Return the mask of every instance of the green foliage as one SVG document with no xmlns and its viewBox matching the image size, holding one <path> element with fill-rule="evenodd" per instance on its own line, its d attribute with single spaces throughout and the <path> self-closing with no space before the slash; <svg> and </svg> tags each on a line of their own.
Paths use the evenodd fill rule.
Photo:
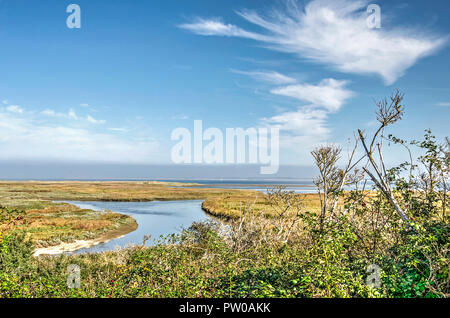
<svg viewBox="0 0 450 318">
<path fill-rule="evenodd" d="M 32 255 L 34 248 L 31 242 L 26 239 L 25 233 L 19 233 L 14 233 L 4 236 L 0 232 L 0 297 L 22 297 L 26 292 L 26 287 L 23 283 L 24 281 L 34 270 L 32 259 Z"/>
<path fill-rule="evenodd" d="M 25 214 L 23 210 L 15 209 L 11 209 L 4 207 L 0 205 L 0 224 L 5 223 L 6 223 L 19 219 L 23 218 L 24 214 Z"/>
<path fill-rule="evenodd" d="M 430 226 L 422 227 L 416 232 L 405 237 L 402 243 L 392 249 L 390 257 L 384 260 L 384 266 L 386 269 L 384 280 L 385 286 L 389 293 L 395 297 L 446 297 L 450 289 L 449 262 L 448 255 L 450 247 L 449 238 L 450 228 L 447 224 L 437 223 Z"/>
<path fill-rule="evenodd" d="M 5 273 L 6 272 L 12 272 L 16 273 L 29 271 L 31 268 L 31 258 L 34 248 L 32 242 L 26 239 L 26 234 L 22 232 L 16 232 L 1 238 L 0 245 L 0 271 Z"/>
<path fill-rule="evenodd" d="M 283 267 L 255 268 L 248 269 L 241 273 L 231 273 L 226 277 L 222 277 L 218 280 L 217 285 L 219 292 L 219 296 L 239 298 L 272 298 L 301 297 L 306 296 L 304 284 L 305 280 L 299 279 L 302 270 L 296 266 L 288 265 Z"/>
<path fill-rule="evenodd" d="M 215 227 L 208 224 L 197 224 L 180 236 L 170 236 L 154 247 L 137 247 L 102 254 L 44 257 L 36 259 L 31 257 L 30 249 L 23 237 L 16 237 L 3 242 L 9 252 L 12 247 L 16 252 L 2 255 L 0 282 L 0 297 L 7 297 L 251 297 L 441 297 L 448 293 L 448 264 L 443 247 L 448 247 L 448 228 L 437 224 L 429 230 L 412 235 L 405 235 L 401 243 L 375 256 L 366 257 L 359 251 L 358 238 L 354 233 L 350 221 L 344 217 L 338 223 L 327 223 L 322 232 L 318 231 L 312 214 L 306 227 L 312 229 L 302 245 L 285 244 L 275 248 L 250 249 L 237 254 L 217 233 Z M 377 290 L 365 285 L 367 265 L 373 262 L 378 263 L 383 270 L 382 287 Z M 67 287 L 67 268 L 72 263 L 81 267 L 81 289 L 71 289 Z"/>
<path fill-rule="evenodd" d="M 426 131 L 424 141 L 409 143 L 422 149 L 424 154 L 418 159 L 425 171 L 411 161 L 386 171 L 399 205 L 405 210 L 411 222 L 404 222 L 384 194 L 376 190 L 368 191 L 356 184 L 352 191 L 339 191 L 341 207 L 319 214 L 302 209 L 301 198 L 292 193 L 275 191 L 269 195 L 279 211 L 267 219 L 263 210 L 260 215 L 243 211 L 241 220 L 230 220 L 225 227 L 214 221 L 195 223 L 179 235 L 168 235 L 153 247 L 137 246 L 117 251 L 98 254 L 33 257 L 33 246 L 24 232 L 0 233 L 0 297 L 243 297 L 247 298 L 276 297 L 450 297 L 449 242 L 450 227 L 447 223 L 447 206 L 448 152 L 436 142 L 430 131 Z M 81 287 L 73 290 L 67 286 L 67 267 L 74 264 L 81 268 Z M 0 219 L 3 224 L 20 220 L 24 212 L 0 207 Z M 381 269 L 379 289 L 366 285 L 370 265 L 376 265 Z M 390 135 L 389 140 L 398 144 L 407 145 L 404 141 Z M 287 213 L 293 208 L 294 213 Z"/>
</svg>

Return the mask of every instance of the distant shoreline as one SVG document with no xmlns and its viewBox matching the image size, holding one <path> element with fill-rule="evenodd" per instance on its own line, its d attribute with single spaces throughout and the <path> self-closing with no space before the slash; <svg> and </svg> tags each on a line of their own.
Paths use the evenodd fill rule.
<svg viewBox="0 0 450 318">
<path fill-rule="evenodd" d="M 265 184 L 245 183 L 235 184 L 225 183 L 222 183 L 218 184 L 205 184 L 193 185 L 189 187 L 216 187 L 214 188 L 221 187 L 225 187 L 223 186 L 230 187 L 236 186 L 255 187 L 268 187 L 268 188 L 276 186 L 287 186 L 291 187 L 308 188 L 314 188 L 314 185 L 292 184 L 281 184 L 283 183 L 275 184 Z"/>
<path fill-rule="evenodd" d="M 275 179 L 260 179 L 256 178 L 242 179 L 230 178 L 232 179 L 160 179 L 145 178 L 139 179 L 134 178 L 126 179 L 114 179 L 116 178 L 108 179 L 65 179 L 27 178 L 12 179 L 8 178 L 0 178 L 0 182 L 142 182 L 165 183 L 186 183 L 209 184 L 313 184 L 313 180 L 309 178 L 299 179 L 287 179 L 283 178 Z"/>
</svg>

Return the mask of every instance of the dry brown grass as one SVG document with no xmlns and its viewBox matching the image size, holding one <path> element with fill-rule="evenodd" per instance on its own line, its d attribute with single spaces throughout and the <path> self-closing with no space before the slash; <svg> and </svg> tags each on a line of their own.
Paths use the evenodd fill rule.
<svg viewBox="0 0 450 318">
<path fill-rule="evenodd" d="M 254 191 L 243 190 L 221 189 L 213 188 L 213 189 L 189 187 L 191 184 L 148 182 L 77 182 L 73 181 L 69 182 L 39 182 L 35 181 L 25 182 L 14 182 L 0 181 L 0 203 L 5 200 L 9 201 L 12 205 L 16 201 L 16 205 L 20 207 L 20 200 L 55 200 L 105 201 L 151 201 L 186 200 L 205 199 L 213 196 L 251 193 Z"/>
<path fill-rule="evenodd" d="M 248 193 L 246 194 L 217 196 L 206 199 L 202 206 L 204 210 L 214 216 L 235 219 L 240 218 L 248 205 L 252 205 L 251 213 L 256 214 L 262 214 L 269 218 L 275 216 L 274 211 L 267 199 L 267 196 L 262 193 Z M 311 212 L 316 212 L 320 211 L 320 202 L 318 194 L 298 194 L 298 198 L 302 201 L 303 210 L 307 210 Z"/>
<path fill-rule="evenodd" d="M 88 239 L 92 239 L 105 236 L 113 237 L 122 235 L 131 232 L 137 228 L 136 221 L 131 217 L 117 213 L 109 212 L 103 213 L 79 208 L 70 204 L 46 202 L 42 204 L 51 205 L 40 209 L 32 209 L 26 210 L 18 217 L 13 218 L 0 223 L 0 231 L 7 234 L 17 231 L 25 231 L 32 240 L 36 247 L 46 247 L 52 245 L 56 245 L 62 242 L 72 242 L 75 240 Z M 114 232 L 114 236 L 109 235 Z"/>
<path fill-rule="evenodd" d="M 134 218 L 116 213 L 101 213 L 76 207 L 69 204 L 51 202 L 61 200 L 94 201 L 155 201 L 203 199 L 213 196 L 244 194 L 251 193 L 251 191 L 193 188 L 189 188 L 192 184 L 149 182 L 42 182 L 38 181 L 20 182 L 14 182 L 0 181 L 0 206 L 18 209 L 25 211 L 23 218 L 11 220 L 0 225 L 0 231 L 8 233 L 12 231 L 25 230 L 37 246 L 57 245 L 61 242 L 71 242 L 78 239 L 91 239 L 108 236 L 109 237 L 120 236 L 136 229 L 137 225 Z"/>
<path fill-rule="evenodd" d="M 115 213 L 102 213 L 81 209 L 68 204 L 54 204 L 52 200 L 105 201 L 151 201 L 186 200 L 205 199 L 203 206 L 204 210 L 215 216 L 238 219 L 242 214 L 243 208 L 247 205 L 252 204 L 252 212 L 258 214 L 262 212 L 267 218 L 273 216 L 273 212 L 264 193 L 248 190 L 239 190 L 212 188 L 196 188 L 194 184 L 147 182 L 45 182 L 38 181 L 20 182 L 12 182 L 0 181 L 0 205 L 26 210 L 26 218 L 9 225 L 3 230 L 24 229 L 29 233 L 38 245 L 44 245 L 48 242 L 70 241 L 76 239 L 93 238 L 115 230 L 121 226 L 125 226 L 127 230 L 131 231 L 130 225 L 134 219 Z M 317 194 L 298 194 L 303 203 L 303 208 L 312 211 L 318 211 L 320 203 Z"/>
</svg>

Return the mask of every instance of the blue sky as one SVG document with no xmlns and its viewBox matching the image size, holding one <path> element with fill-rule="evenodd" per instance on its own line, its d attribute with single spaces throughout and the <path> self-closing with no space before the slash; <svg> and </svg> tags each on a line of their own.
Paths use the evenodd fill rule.
<svg viewBox="0 0 450 318">
<path fill-rule="evenodd" d="M 400 137 L 419 138 L 425 128 L 431 128 L 439 138 L 447 137 L 450 105 L 450 52 L 448 44 L 450 29 L 450 6 L 447 0 L 423 1 L 332 1 L 324 0 L 302 1 L 188 1 L 184 0 L 146 1 L 92 0 L 50 1 L 0 0 L 0 154 L 1 161 L 113 162 L 131 164 L 170 164 L 171 133 L 177 127 L 192 128 L 194 119 L 202 119 L 205 127 L 252 127 L 269 126 L 281 128 L 281 164 L 311 165 L 309 150 L 318 143 L 332 142 L 344 145 L 357 128 L 374 129 L 374 99 L 382 98 L 398 87 L 405 93 L 406 117 L 392 131 Z M 370 2 L 381 6 L 382 28 L 378 29 L 363 28 L 364 10 Z M 71 2 L 81 6 L 81 29 L 68 29 L 66 8 Z M 391 149 L 391 157 L 396 159 L 397 149 Z"/>
</svg>

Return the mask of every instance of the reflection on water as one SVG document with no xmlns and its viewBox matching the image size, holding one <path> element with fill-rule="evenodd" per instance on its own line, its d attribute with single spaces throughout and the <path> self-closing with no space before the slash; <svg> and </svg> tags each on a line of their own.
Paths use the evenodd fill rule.
<svg viewBox="0 0 450 318">
<path fill-rule="evenodd" d="M 229 189 L 237 189 L 248 190 L 261 191 L 266 193 L 270 190 L 277 189 L 277 185 L 264 185 L 260 186 L 256 185 L 204 185 L 206 186 L 200 185 L 202 186 L 196 186 L 191 188 L 206 188 Z M 317 193 L 317 188 L 313 187 L 305 186 L 294 187 L 290 186 L 283 186 L 283 191 L 287 191 L 301 194 L 308 193 Z M 181 188 L 187 188 L 186 186 Z"/>
<path fill-rule="evenodd" d="M 260 191 L 267 193 L 269 189 L 273 189 L 283 185 L 285 191 L 292 191 L 296 193 L 317 193 L 317 189 L 312 180 L 310 179 L 297 180 L 287 179 L 242 179 L 238 180 L 228 179 L 216 179 L 206 180 L 208 179 L 200 180 L 194 179 L 190 180 L 186 179 L 181 180 L 171 179 L 163 179 L 157 181 L 166 182 L 174 182 L 196 184 L 195 186 L 187 185 L 172 186 L 176 188 L 206 188 L 229 189 L 240 189 Z"/>
<path fill-rule="evenodd" d="M 148 202 L 91 202 L 63 201 L 85 209 L 91 209 L 97 211 L 109 210 L 132 216 L 138 222 L 138 229 L 120 238 L 114 239 L 108 242 L 97 245 L 90 248 L 81 249 L 75 252 L 76 254 L 85 253 L 101 252 L 115 249 L 117 247 L 125 247 L 131 245 L 142 244 L 145 235 L 151 235 L 152 239 L 147 242 L 146 245 L 153 244 L 162 236 L 174 233 L 180 233 L 181 229 L 189 227 L 194 221 L 205 221 L 208 217 L 201 208 L 202 200 L 190 200 L 188 201 L 168 201 L 162 202 L 158 201 Z"/>
</svg>

